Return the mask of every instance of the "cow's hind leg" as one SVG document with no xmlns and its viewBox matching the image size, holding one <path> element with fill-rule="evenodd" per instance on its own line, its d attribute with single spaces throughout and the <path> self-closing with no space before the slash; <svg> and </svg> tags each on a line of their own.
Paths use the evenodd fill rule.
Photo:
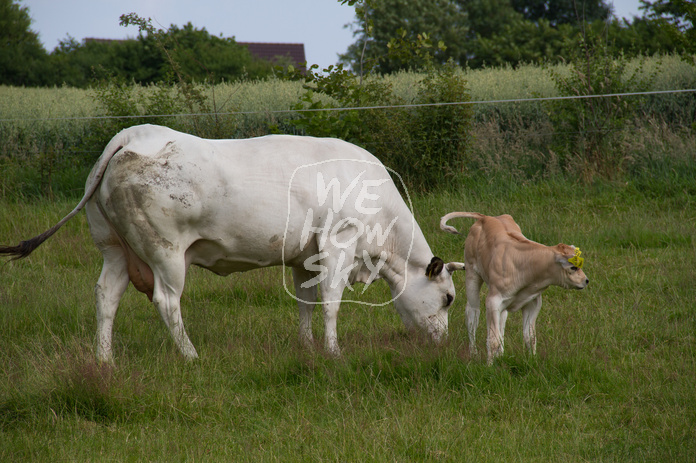
<svg viewBox="0 0 696 463">
<path fill-rule="evenodd" d="M 112 345 L 112 338 L 113 324 L 120 300 L 128 285 L 129 281 L 126 256 L 123 248 L 119 245 L 101 248 L 104 260 L 102 271 L 98 281 L 95 287 L 96 305 L 97 331 L 96 354 L 98 360 L 104 362 L 113 362 Z"/>
<path fill-rule="evenodd" d="M 95 288 L 97 329 L 96 338 L 96 356 L 98 361 L 113 362 L 112 343 L 112 336 L 114 319 L 122 296 L 127 288 L 129 281 L 127 256 L 125 250 L 122 246 L 118 236 L 103 215 L 95 200 L 90 200 L 87 204 L 85 209 L 90 227 L 90 232 L 95 243 L 102 253 L 103 257 L 103 265 L 101 273 Z"/>
<path fill-rule="evenodd" d="M 181 262 L 171 259 L 159 264 L 151 266 L 154 277 L 154 285 L 152 301 L 156 307 L 169 330 L 175 344 L 182 354 L 188 359 L 194 359 L 199 357 L 185 330 L 181 313 L 180 300 L 184 287 L 186 272 L 186 268 L 183 258 Z"/>
<path fill-rule="evenodd" d="M 298 300 L 299 316 L 299 334 L 300 342 L 307 348 L 311 349 L 315 346 L 312 332 L 312 315 L 318 294 L 317 285 L 310 282 L 315 277 L 315 273 L 308 271 L 301 267 L 294 267 L 292 270 L 296 296 Z"/>
</svg>

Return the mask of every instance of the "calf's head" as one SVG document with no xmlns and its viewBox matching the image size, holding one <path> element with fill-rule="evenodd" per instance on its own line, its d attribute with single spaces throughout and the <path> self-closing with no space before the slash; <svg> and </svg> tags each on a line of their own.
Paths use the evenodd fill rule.
<svg viewBox="0 0 696 463">
<path fill-rule="evenodd" d="M 445 263 L 439 257 L 433 257 L 426 269 L 418 268 L 410 271 L 405 280 L 403 290 L 394 300 L 395 307 L 407 328 L 419 328 L 425 330 L 437 343 L 445 338 L 448 330 L 448 311 L 454 300 L 456 293 L 451 274 L 456 270 L 464 270 L 464 264 L 455 262 Z"/>
<path fill-rule="evenodd" d="M 560 273 L 559 286 L 568 289 L 583 289 L 589 284 L 589 280 L 582 269 L 584 260 L 580 255 L 580 249 L 573 246 L 562 244 L 558 244 L 554 249 L 556 263 L 560 266 Z"/>
</svg>

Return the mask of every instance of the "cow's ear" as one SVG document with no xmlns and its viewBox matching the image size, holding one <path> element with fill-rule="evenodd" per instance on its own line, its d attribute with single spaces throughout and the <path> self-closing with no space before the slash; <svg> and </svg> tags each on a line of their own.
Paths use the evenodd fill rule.
<svg viewBox="0 0 696 463">
<path fill-rule="evenodd" d="M 433 257 L 430 263 L 427 267 L 425 272 L 427 277 L 431 280 L 437 276 L 441 273 L 444 267 L 444 261 L 438 257 Z"/>
<path fill-rule="evenodd" d="M 451 262 L 446 264 L 446 267 L 449 272 L 452 273 L 457 270 L 465 270 L 465 265 L 464 263 L 456 262 Z"/>
</svg>

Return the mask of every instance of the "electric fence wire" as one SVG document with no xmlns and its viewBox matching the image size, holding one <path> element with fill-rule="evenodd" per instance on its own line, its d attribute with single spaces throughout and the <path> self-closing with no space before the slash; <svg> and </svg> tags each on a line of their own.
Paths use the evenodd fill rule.
<svg viewBox="0 0 696 463">
<path fill-rule="evenodd" d="M 45 118 L 0 118 L 0 123 L 50 121 L 87 120 L 114 119 L 136 119 L 151 118 L 184 117 L 223 116 L 266 114 L 266 115 L 290 113 L 331 112 L 369 110 L 408 109 L 413 108 L 467 105 L 501 104 L 582 99 L 612 98 L 672 94 L 695 93 L 696 89 L 678 89 L 676 90 L 667 90 L 587 95 L 542 97 L 490 100 L 426 103 L 397 105 L 384 105 L 349 107 L 337 107 L 294 109 L 266 110 L 222 112 L 204 113 L 190 113 L 143 115 L 106 116 L 80 116 Z"/>
</svg>

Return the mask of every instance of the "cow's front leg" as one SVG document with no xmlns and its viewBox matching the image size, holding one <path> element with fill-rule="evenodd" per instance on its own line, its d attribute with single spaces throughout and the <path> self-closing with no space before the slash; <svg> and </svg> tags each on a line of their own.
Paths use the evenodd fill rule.
<svg viewBox="0 0 696 463">
<path fill-rule="evenodd" d="M 315 273 L 308 271 L 301 267 L 293 267 L 293 280 L 298 301 L 299 315 L 299 337 L 300 341 L 307 349 L 314 349 L 314 341 L 312 331 L 312 313 L 317 300 L 318 293 L 316 284 L 306 285 L 315 277 Z"/>
<path fill-rule="evenodd" d="M 327 353 L 338 358 L 341 354 L 338 342 L 337 329 L 337 316 L 340 304 L 340 302 L 330 302 L 323 305 L 324 313 L 325 335 L 325 349 Z"/>
<path fill-rule="evenodd" d="M 542 303 L 542 297 L 540 295 L 525 305 L 522 310 L 523 316 L 523 335 L 525 344 L 527 348 L 533 355 L 536 354 L 536 336 L 535 325 L 536 319 L 540 311 Z"/>
<path fill-rule="evenodd" d="M 500 329 L 501 313 L 503 309 L 502 299 L 498 294 L 489 294 L 486 299 L 487 336 L 488 365 L 492 365 L 494 358 L 503 354 L 503 334 Z"/>
<path fill-rule="evenodd" d="M 333 356 L 340 356 L 341 354 L 338 343 L 337 326 L 337 317 L 343 292 L 346 286 L 345 282 L 332 278 L 336 275 L 329 266 L 328 276 L 321 284 L 321 289 L 324 324 L 325 326 L 325 348 L 328 353 Z"/>
<path fill-rule="evenodd" d="M 321 292 L 323 305 L 325 330 L 325 349 L 331 355 L 340 357 L 336 324 L 337 324 L 337 316 L 344 290 L 347 286 L 352 290 L 350 283 L 350 276 L 357 265 L 354 261 L 356 242 L 354 238 L 356 233 L 355 226 L 347 225 L 331 237 L 324 250 L 326 254 L 322 262 L 325 266 L 327 271 L 325 277 L 321 283 Z"/>
</svg>

